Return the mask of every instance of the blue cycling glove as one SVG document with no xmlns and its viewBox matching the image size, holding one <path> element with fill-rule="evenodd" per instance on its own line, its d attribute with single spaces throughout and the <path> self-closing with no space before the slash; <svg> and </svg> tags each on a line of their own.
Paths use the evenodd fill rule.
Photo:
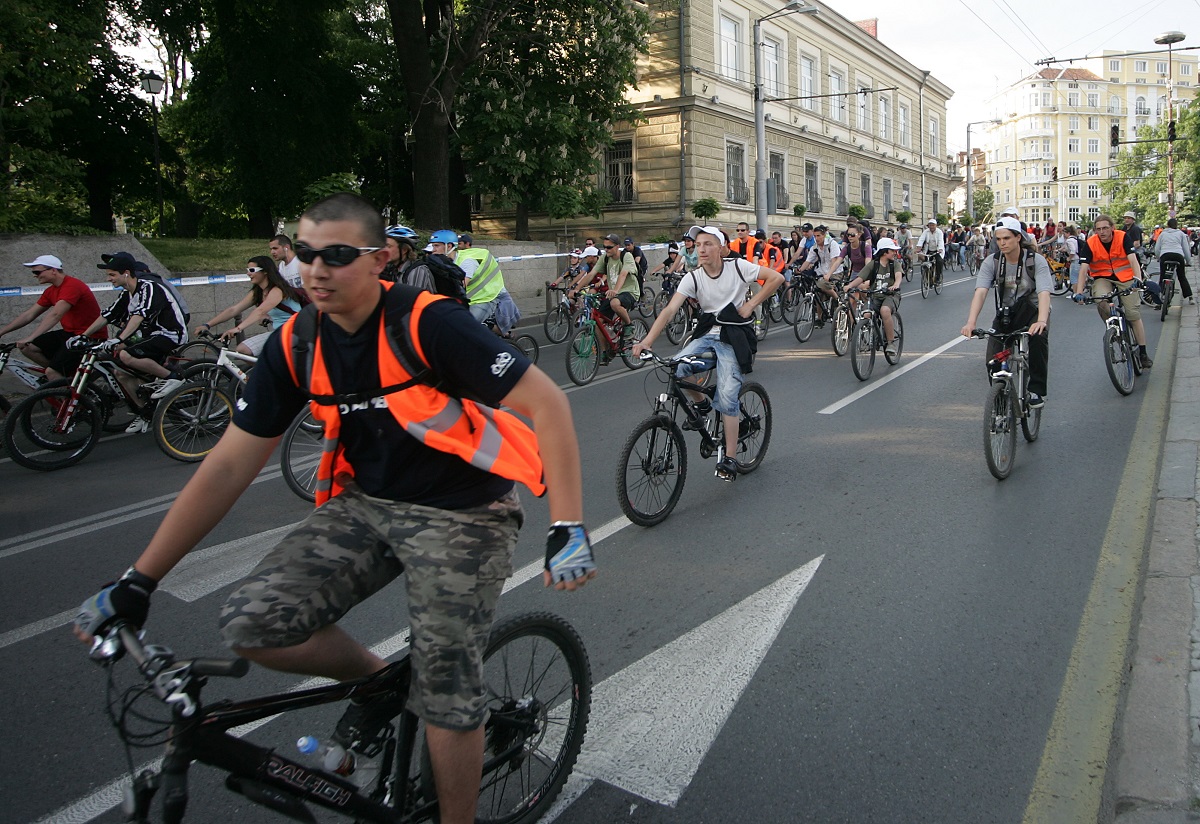
<svg viewBox="0 0 1200 824">
<path fill-rule="evenodd" d="M 548 534 L 545 561 L 545 568 L 549 573 L 554 584 L 573 581 L 587 577 L 596 567 L 588 534 L 582 523 L 558 521 L 552 524 Z"/>
<path fill-rule="evenodd" d="M 1082 293 L 1077 293 L 1072 296 L 1072 301 L 1076 303 L 1081 303 L 1086 299 Z"/>
<path fill-rule="evenodd" d="M 148 615 L 151 594 L 157 586 L 156 581 L 131 567 L 117 582 L 107 586 L 82 604 L 74 622 L 77 628 L 90 636 L 96 635 L 115 619 L 124 619 L 140 628 Z"/>
</svg>

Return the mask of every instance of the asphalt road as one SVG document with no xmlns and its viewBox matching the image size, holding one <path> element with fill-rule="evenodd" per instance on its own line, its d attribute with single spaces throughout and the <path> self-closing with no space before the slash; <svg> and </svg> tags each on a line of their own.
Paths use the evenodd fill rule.
<svg viewBox="0 0 1200 824">
<path fill-rule="evenodd" d="M 847 359 L 833 356 L 826 329 L 801 346 L 780 328 L 763 343 L 753 376 L 768 389 L 775 414 L 770 449 L 760 470 L 730 485 L 715 479 L 691 438 L 688 486 L 673 516 L 653 530 L 624 525 L 614 493 L 617 452 L 660 388 L 653 368 L 603 367 L 594 385 L 569 391 L 583 452 L 587 524 L 607 536 L 596 546 L 602 576 L 579 594 L 544 591 L 537 577 L 504 595 L 501 613 L 547 608 L 567 616 L 585 639 L 598 692 L 583 762 L 594 781 L 573 782 L 574 800 L 557 811 L 561 822 L 784 822 L 1017 822 L 1025 814 L 1123 470 L 1131 456 L 1160 445 L 1137 440 L 1134 427 L 1158 366 L 1126 397 L 1118 396 L 1104 370 L 1096 311 L 1054 298 L 1049 395 L 1038 443 L 1019 443 L 1014 474 L 1004 483 L 992 479 L 982 457 L 983 342 L 958 338 L 973 283 L 953 271 L 941 297 L 904 297 L 905 351 L 899 367 L 878 362 L 871 382 L 859 383 Z M 74 606 L 133 561 L 192 467 L 165 459 L 148 435 L 106 440 L 79 466 L 55 473 L 33 473 L 0 459 L 0 566 L 10 597 L 0 600 L 0 667 L 7 746 L 0 748 L 6 821 L 117 821 L 115 786 L 129 766 L 104 713 L 106 681 L 65 627 Z M 159 591 L 149 625 L 151 638 L 186 655 L 219 655 L 216 615 L 236 576 L 307 510 L 269 467 L 201 548 L 217 548 Z M 279 819 L 220 789 L 220 777 L 201 767 L 192 771 L 191 821 Z M 346 617 L 346 629 L 373 645 L 406 626 L 403 588 L 396 583 Z M 544 503 L 526 494 L 527 522 L 514 565 L 538 563 L 547 516 Z M 298 679 L 257 670 L 241 681 L 212 683 L 205 695 L 245 696 L 286 688 Z M 272 722 L 253 734 L 287 749 L 298 734 L 326 731 L 332 719 L 316 717 L 295 723 Z M 543 346 L 540 364 L 565 385 L 564 346 Z M 1154 353 L 1162 326 L 1156 315 L 1145 322 Z M 893 379 L 888 378 L 956 339 L 956 344 Z M 134 751 L 136 765 L 159 752 Z"/>
</svg>

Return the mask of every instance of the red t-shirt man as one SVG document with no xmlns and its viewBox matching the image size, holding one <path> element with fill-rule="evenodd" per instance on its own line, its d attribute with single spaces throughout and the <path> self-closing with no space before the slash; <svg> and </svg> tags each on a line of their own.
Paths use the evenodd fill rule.
<svg viewBox="0 0 1200 824">
<path fill-rule="evenodd" d="M 52 308 L 60 301 L 67 301 L 71 306 L 60 320 L 61 328 L 71 335 L 82 334 L 101 315 L 97 299 L 89 287 L 79 279 L 66 275 L 61 284 L 57 286 L 50 284 L 35 303 L 40 306 Z M 91 336 L 98 340 L 107 339 L 107 327 L 98 330 Z"/>
</svg>

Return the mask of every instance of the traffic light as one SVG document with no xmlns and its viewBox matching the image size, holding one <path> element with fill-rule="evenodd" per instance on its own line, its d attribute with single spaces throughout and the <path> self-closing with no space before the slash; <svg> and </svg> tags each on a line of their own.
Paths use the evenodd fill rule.
<svg viewBox="0 0 1200 824">
<path fill-rule="evenodd" d="M 1168 141 L 1176 141 L 1176 121 L 1172 120 L 1168 124 Z"/>
<path fill-rule="evenodd" d="M 1119 124 L 1113 124 L 1110 129 L 1110 145 L 1115 148 L 1119 146 L 1120 140 Z"/>
<path fill-rule="evenodd" d="M 1057 182 L 1058 176 L 1057 166 L 1053 166 L 1051 172 L 1052 182 Z"/>
</svg>

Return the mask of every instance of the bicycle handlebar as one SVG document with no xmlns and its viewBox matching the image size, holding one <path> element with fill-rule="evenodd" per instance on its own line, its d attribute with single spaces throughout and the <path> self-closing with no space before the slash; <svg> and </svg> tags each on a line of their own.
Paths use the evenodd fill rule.
<svg viewBox="0 0 1200 824">
<path fill-rule="evenodd" d="M 1125 296 L 1142 287 L 1142 284 L 1135 279 L 1130 286 L 1124 289 L 1118 289 L 1103 296 L 1094 296 L 1090 294 L 1085 295 L 1081 293 L 1078 295 L 1084 299 L 1080 302 L 1086 304 L 1093 304 L 1097 302 L 1112 302 L 1114 297 Z"/>
<path fill-rule="evenodd" d="M 1004 339 L 1030 335 L 1028 326 L 1021 329 L 1004 332 L 998 332 L 994 329 L 989 329 L 977 328 L 972 331 L 971 338 L 981 338 L 992 337 L 998 339 Z"/>
<path fill-rule="evenodd" d="M 650 350 L 643 350 L 639 358 L 642 361 L 654 361 L 658 366 L 671 367 L 681 364 L 700 366 L 708 365 L 709 361 L 704 358 L 692 355 L 680 357 L 679 356 L 666 358 L 657 355 Z"/>
</svg>

